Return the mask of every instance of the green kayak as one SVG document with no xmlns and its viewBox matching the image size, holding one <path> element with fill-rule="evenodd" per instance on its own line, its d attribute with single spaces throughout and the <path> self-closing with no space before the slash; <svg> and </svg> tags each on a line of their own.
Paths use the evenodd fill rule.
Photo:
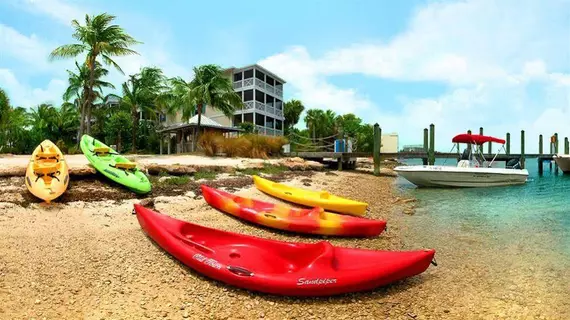
<svg viewBox="0 0 570 320">
<path fill-rule="evenodd" d="M 138 169 L 135 163 L 131 162 L 126 158 L 120 155 L 114 150 L 98 140 L 88 135 L 83 135 L 80 144 L 80 148 L 89 161 L 97 170 L 108 178 L 116 182 L 125 186 L 136 193 L 143 194 L 151 191 L 151 185 L 147 177 L 142 171 Z"/>
</svg>

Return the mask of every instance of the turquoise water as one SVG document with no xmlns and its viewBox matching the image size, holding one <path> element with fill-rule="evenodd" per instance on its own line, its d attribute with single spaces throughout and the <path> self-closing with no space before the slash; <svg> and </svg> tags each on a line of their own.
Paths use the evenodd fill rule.
<svg viewBox="0 0 570 320">
<path fill-rule="evenodd" d="M 439 189 L 417 188 L 399 176 L 395 183 L 404 194 L 418 198 L 415 218 L 410 222 L 424 225 L 429 224 L 428 234 L 435 234 L 439 231 L 445 233 L 472 237 L 481 241 L 493 249 L 520 244 L 524 245 L 526 253 L 532 252 L 542 255 L 546 253 L 561 254 L 570 258 L 570 175 L 554 174 L 554 164 L 551 172 L 548 163 L 544 163 L 544 174 L 539 177 L 537 159 L 530 158 L 525 161 L 529 176 L 527 183 L 520 186 L 485 188 L 451 189 Z M 443 164 L 444 159 L 437 159 L 435 164 Z M 446 165 L 454 165 L 455 161 L 447 160 Z M 409 161 L 408 164 L 421 164 L 420 161 Z"/>
</svg>

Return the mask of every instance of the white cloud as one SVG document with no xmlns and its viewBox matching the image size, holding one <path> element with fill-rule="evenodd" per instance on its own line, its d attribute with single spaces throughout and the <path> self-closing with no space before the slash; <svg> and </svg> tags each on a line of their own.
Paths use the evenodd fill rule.
<svg viewBox="0 0 570 320">
<path fill-rule="evenodd" d="M 403 144 L 421 142 L 423 128 L 434 122 L 437 128 L 437 146 L 445 150 L 454 134 L 471 129 L 478 132 L 479 125 L 485 127 L 485 133 L 502 136 L 508 131 L 512 133 L 513 147 L 518 147 L 520 129 L 527 129 L 527 141 L 533 141 L 541 130 L 565 132 L 567 126 L 562 119 L 569 119 L 568 97 L 570 90 L 570 76 L 567 72 L 570 47 L 560 44 L 567 43 L 569 23 L 567 19 L 567 1 L 559 0 L 544 2 L 509 0 L 502 1 L 484 0 L 469 0 L 452 2 L 431 2 L 415 11 L 406 30 L 389 40 L 378 43 L 361 43 L 332 50 L 319 57 L 313 57 L 304 46 L 294 46 L 281 53 L 261 60 L 260 64 L 284 78 L 293 97 L 302 99 L 308 107 L 329 108 L 339 112 L 356 112 L 368 122 L 379 122 L 386 131 L 399 131 Z M 352 88 L 341 88 L 330 84 L 329 76 L 356 74 L 404 82 L 428 81 L 446 84 L 449 90 L 440 96 L 415 99 L 402 98 L 398 109 L 376 104 Z M 556 121 L 546 121 L 551 114 L 558 117 Z M 544 93 L 539 95 L 535 92 L 537 88 Z"/>
<path fill-rule="evenodd" d="M 88 10 L 74 6 L 65 1 L 57 0 L 16 0 L 15 4 L 19 7 L 23 8 L 33 13 L 42 15 L 46 15 L 65 25 L 70 25 L 72 20 L 75 19 L 81 20 Z"/>
<path fill-rule="evenodd" d="M 0 86 L 7 91 L 7 93 L 11 100 L 11 104 L 15 106 L 32 107 L 42 103 L 50 103 L 57 105 L 62 102 L 62 95 L 67 86 L 67 82 L 61 79 L 51 79 L 45 88 L 36 88 L 30 87 L 20 82 L 11 70 L 0 68 Z"/>
<path fill-rule="evenodd" d="M 35 68 L 39 68 L 43 70 L 49 68 L 48 63 L 49 48 L 47 43 L 43 42 L 34 34 L 27 36 L 10 27 L 0 23 L 0 56 L 9 57 L 16 59 L 31 65 Z"/>
</svg>

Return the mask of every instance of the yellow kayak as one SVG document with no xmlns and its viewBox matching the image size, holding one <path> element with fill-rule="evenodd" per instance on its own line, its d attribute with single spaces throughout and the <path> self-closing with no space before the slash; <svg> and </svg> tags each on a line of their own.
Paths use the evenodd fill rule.
<svg viewBox="0 0 570 320">
<path fill-rule="evenodd" d="M 29 191 L 37 197 L 46 201 L 47 203 L 63 194 L 67 188 L 69 181 L 69 177 L 68 166 L 59 148 L 49 140 L 44 140 L 34 151 L 32 155 L 26 172 L 25 183 Z"/>
<path fill-rule="evenodd" d="M 293 187 L 271 181 L 255 175 L 253 177 L 255 186 L 261 191 L 283 200 L 312 207 L 320 207 L 331 211 L 353 215 L 360 216 L 364 215 L 367 207 L 367 203 L 352 200 L 332 195 L 325 191 L 315 191 Z"/>
</svg>

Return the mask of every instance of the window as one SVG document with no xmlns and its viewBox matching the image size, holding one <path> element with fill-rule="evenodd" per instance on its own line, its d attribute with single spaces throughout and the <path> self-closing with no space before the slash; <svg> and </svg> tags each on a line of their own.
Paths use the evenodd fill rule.
<svg viewBox="0 0 570 320">
<path fill-rule="evenodd" d="M 280 120 L 276 120 L 275 125 L 276 123 L 275 128 L 278 130 L 282 130 L 283 126 L 282 125 L 282 121 Z"/>
<path fill-rule="evenodd" d="M 159 122 L 163 122 L 166 121 L 166 115 L 164 114 L 160 114 L 159 117 Z"/>
<path fill-rule="evenodd" d="M 256 70 L 255 75 L 256 78 L 262 81 L 266 80 L 265 79 L 265 74 L 262 72 L 258 70 Z"/>
<path fill-rule="evenodd" d="M 254 123 L 253 122 L 253 113 L 248 113 L 244 114 L 244 122 Z"/>
<path fill-rule="evenodd" d="M 244 95 L 243 97 L 243 101 L 252 101 L 253 99 L 253 91 L 254 90 L 251 89 L 243 91 Z"/>
<path fill-rule="evenodd" d="M 262 92 L 258 90 L 255 90 L 255 99 L 256 101 L 264 103 L 265 101 L 265 94 Z"/>
<path fill-rule="evenodd" d="M 240 100 L 241 98 L 243 102 L 243 91 L 236 91 L 236 93 L 240 98 Z"/>
<path fill-rule="evenodd" d="M 242 72 L 238 72 L 240 73 L 235 73 L 233 76 L 233 80 L 236 81 L 241 81 L 242 79 Z"/>
<path fill-rule="evenodd" d="M 266 124 L 265 126 L 269 128 L 273 128 L 274 126 L 274 119 L 268 116 L 266 116 Z"/>
<path fill-rule="evenodd" d="M 260 114 L 256 114 L 255 124 L 257 125 L 264 126 L 264 115 Z"/>
<path fill-rule="evenodd" d="M 233 126 L 238 126 L 241 122 L 242 124 L 242 115 L 240 114 L 236 115 L 234 115 L 233 120 Z"/>
<path fill-rule="evenodd" d="M 282 86 L 282 83 L 278 82 L 280 81 L 275 81 L 275 86 Z"/>
<path fill-rule="evenodd" d="M 283 104 L 281 100 L 276 99 L 275 102 L 275 108 L 279 109 L 277 110 L 282 110 L 282 106 Z"/>
<path fill-rule="evenodd" d="M 270 85 L 273 86 L 275 83 L 274 79 L 269 76 L 266 76 L 266 78 L 265 82 Z"/>
<path fill-rule="evenodd" d="M 253 77 L 253 69 L 249 69 L 249 70 L 244 71 L 244 79 L 254 78 Z"/>
<path fill-rule="evenodd" d="M 270 96 L 271 95 L 266 95 L 266 105 L 270 106 L 271 108 L 274 104 L 274 99 L 275 101 L 274 97 Z"/>
</svg>

